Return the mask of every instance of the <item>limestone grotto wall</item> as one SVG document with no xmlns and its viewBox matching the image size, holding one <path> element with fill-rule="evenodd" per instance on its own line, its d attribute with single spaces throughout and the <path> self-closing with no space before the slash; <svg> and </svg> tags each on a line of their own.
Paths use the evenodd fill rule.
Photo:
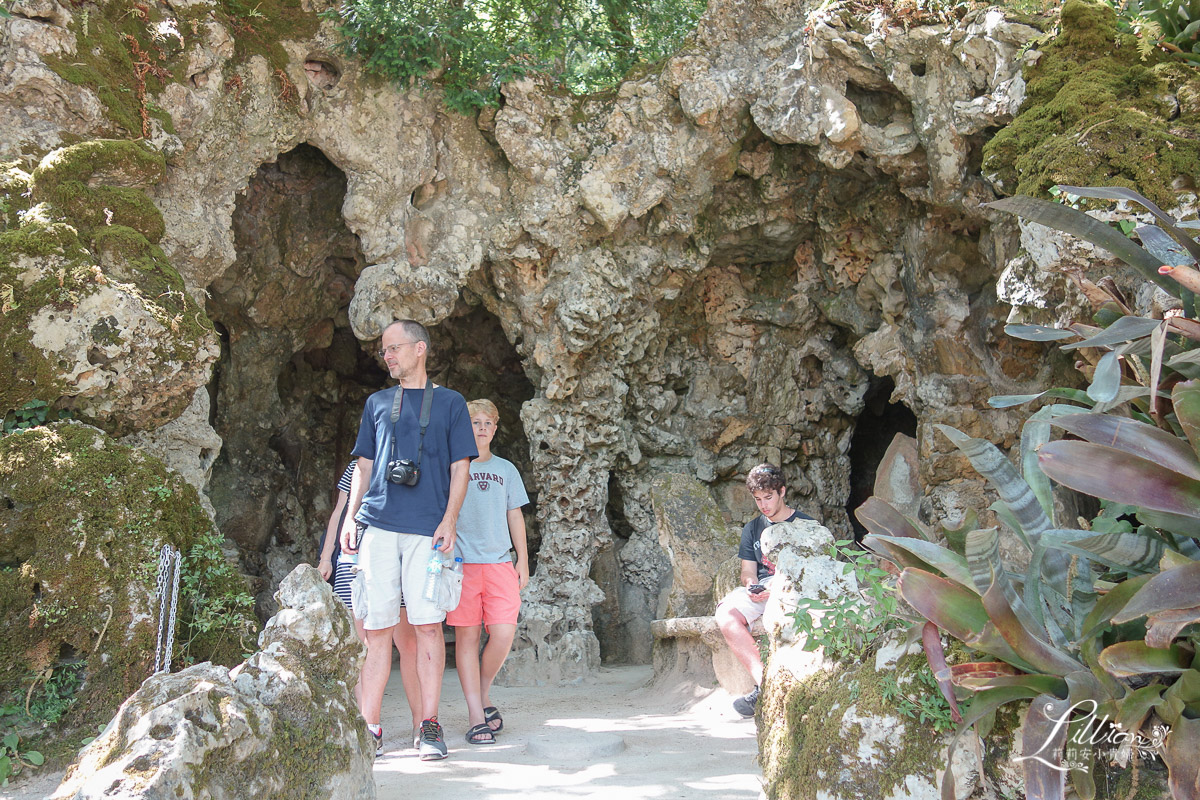
<svg viewBox="0 0 1200 800">
<path fill-rule="evenodd" d="M 979 209 L 994 193 L 980 173 L 982 144 L 1014 115 L 1023 95 L 1021 48 L 1040 32 L 986 10 L 952 23 L 899 25 L 878 14 L 855 21 L 837 11 L 809 18 L 801 3 L 714 0 L 689 48 L 607 93 L 576 100 L 528 79 L 505 87 L 503 107 L 468 118 L 445 111 L 435 92 L 385 86 L 339 55 L 337 37 L 315 4 L 264 0 L 250 16 L 223 2 L 63 4 L 53 0 L 18 0 L 0 26 L 0 150 L 7 192 L 0 279 L 5 296 L 4 375 L 6 411 L 39 397 L 158 455 L 206 492 L 220 529 L 237 547 L 267 615 L 275 585 L 298 562 L 312 559 L 365 397 L 386 379 L 372 353 L 385 323 L 407 315 L 433 326 L 433 376 L 471 397 L 496 396 L 504 414 L 497 450 L 521 465 L 536 502 L 529 512 L 536 566 L 507 680 L 566 680 L 609 660 L 649 661 L 648 620 L 664 612 L 673 568 L 658 540 L 650 489 L 659 477 L 680 472 L 707 485 L 734 529 L 754 510 L 740 483 L 748 467 L 767 459 L 784 465 L 794 504 L 846 534 L 853 436 L 865 424 L 867 403 L 903 405 L 915 416 L 926 511 L 940 518 L 978 502 L 961 460 L 931 433 L 936 422 L 1011 444 L 1018 414 L 978 411 L 987 395 L 1040 389 L 1050 370 L 1040 351 L 1003 337 L 994 279 L 1017 249 L 1016 227 Z M 108 166 L 73 170 L 70 197 L 62 192 L 60 163 Z M 53 316 L 54 337 L 39 336 L 31 315 Z M 166 282 L 133 293 L 151 269 Z"/>
</svg>

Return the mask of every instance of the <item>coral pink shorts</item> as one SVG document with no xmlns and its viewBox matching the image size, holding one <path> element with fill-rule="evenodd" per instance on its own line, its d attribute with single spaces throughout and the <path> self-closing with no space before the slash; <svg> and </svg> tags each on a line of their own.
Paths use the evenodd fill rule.
<svg viewBox="0 0 1200 800">
<path fill-rule="evenodd" d="M 519 579 L 515 568 L 511 562 L 487 564 L 473 564 L 467 563 L 463 565 L 463 583 L 460 603 L 454 611 L 447 613 L 446 623 L 453 626 L 469 627 L 481 625 L 516 624 L 521 603 L 519 592 Z"/>
</svg>

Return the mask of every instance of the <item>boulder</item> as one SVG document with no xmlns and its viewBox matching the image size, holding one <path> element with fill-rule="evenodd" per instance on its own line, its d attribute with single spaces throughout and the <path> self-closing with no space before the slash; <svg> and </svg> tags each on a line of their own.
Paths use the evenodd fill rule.
<svg viewBox="0 0 1200 800">
<path fill-rule="evenodd" d="M 764 530 L 761 540 L 764 555 L 776 566 L 776 576 L 771 585 L 771 592 L 763 616 L 764 627 L 781 642 L 792 643 L 797 640 L 792 616 L 799 598 L 807 598 L 826 603 L 844 594 L 858 592 L 858 586 L 853 573 L 844 573 L 845 564 L 834 559 L 828 552 L 835 539 L 825 526 L 813 519 L 773 524 Z"/>
<path fill-rule="evenodd" d="M 6 215 L 0 259 L 0 346 L 11 355 L 0 391 L 0 410 L 20 409 L 34 399 L 57 406 L 118 435 L 157 428 L 181 414 L 208 379 L 219 351 L 212 323 L 186 291 L 180 275 L 170 266 L 158 244 L 163 234 L 163 217 L 145 191 L 161 180 L 165 169 L 163 156 L 138 142 L 95 140 L 51 151 L 30 174 L 10 164 L 0 176 L 0 204 Z"/>
<path fill-rule="evenodd" d="M 353 695 L 365 650 L 355 635 L 349 614 L 314 568 L 301 564 L 283 581 L 276 598 L 281 608 L 258 637 L 260 650 L 232 671 L 206 662 L 176 673 L 153 675 L 125 702 L 107 728 L 82 752 L 51 800 L 117 799 L 266 798 L 283 797 L 340 800 L 369 800 L 376 796 L 372 772 L 375 745 L 357 709 Z"/>
<path fill-rule="evenodd" d="M 652 483 L 651 494 L 660 544 L 669 557 L 673 570 L 673 578 L 668 596 L 666 616 L 683 617 L 712 613 L 714 605 L 713 585 L 716 568 L 737 551 L 738 539 L 724 519 L 707 486 L 691 476 L 677 473 L 659 474 Z"/>
<path fill-rule="evenodd" d="M 773 723 L 760 729 L 760 750 L 768 796 L 786 800 L 815 797 L 824 800 L 938 800 L 953 728 L 947 712 L 939 732 L 929 719 L 920 719 L 916 704 L 929 695 L 930 688 L 916 677 L 919 670 L 928 668 L 918 642 L 915 648 L 900 647 L 901 659 L 877 666 L 873 658 L 856 665 L 826 661 L 804 652 L 795 644 L 782 646 L 771 656 L 759 713 Z M 962 800 L 970 796 L 978 784 L 982 750 L 979 738 L 971 732 L 955 750 L 953 797 Z"/>
</svg>

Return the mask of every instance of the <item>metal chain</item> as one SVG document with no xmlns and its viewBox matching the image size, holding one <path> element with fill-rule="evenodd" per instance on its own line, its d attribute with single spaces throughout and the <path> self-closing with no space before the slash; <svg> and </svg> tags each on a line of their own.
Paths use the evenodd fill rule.
<svg viewBox="0 0 1200 800">
<path fill-rule="evenodd" d="M 164 632 L 163 622 L 166 617 L 166 597 L 165 586 L 171 559 L 171 545 L 164 545 L 160 552 L 159 562 L 156 583 L 156 594 L 159 600 L 158 627 L 154 668 L 152 674 L 157 674 L 160 670 Z"/>
<path fill-rule="evenodd" d="M 182 554 L 178 549 L 170 545 L 164 545 L 160 553 L 156 590 L 159 598 L 158 630 L 154 674 L 169 672 L 175 634 L 180 578 L 182 567 Z M 166 590 L 168 579 L 173 584 L 169 602 Z"/>
</svg>

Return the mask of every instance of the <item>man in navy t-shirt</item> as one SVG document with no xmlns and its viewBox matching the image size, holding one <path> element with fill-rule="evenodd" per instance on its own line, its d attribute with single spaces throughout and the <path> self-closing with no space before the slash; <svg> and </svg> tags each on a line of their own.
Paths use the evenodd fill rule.
<svg viewBox="0 0 1200 800">
<path fill-rule="evenodd" d="M 445 654 L 441 623 L 446 613 L 423 597 L 423 584 L 433 548 L 452 557 L 458 515 L 466 493 L 470 460 L 478 455 L 466 403 L 460 393 L 428 383 L 426 360 L 430 345 L 428 333 L 418 322 L 406 320 L 390 324 L 383 332 L 381 356 L 399 386 L 374 393 L 367 399 L 352 455 L 358 458 L 349 499 L 349 512 L 340 534 L 343 552 L 359 554 L 355 614 L 363 618 L 368 650 L 362 673 L 362 713 L 377 744 L 382 742 L 381 705 L 391 666 L 392 633 L 400 618 L 402 597 L 417 638 L 417 656 L 423 720 L 418 743 L 421 760 L 442 759 L 448 754 L 437 716 Z M 420 422 L 425 391 L 433 391 L 427 428 L 422 432 Z M 410 479 L 413 466 L 420 471 L 415 480 Z M 411 465 L 396 467 L 406 459 Z"/>
<path fill-rule="evenodd" d="M 813 518 L 789 507 L 785 501 L 786 487 L 781 469 L 771 464 L 760 464 L 750 471 L 745 481 L 761 514 L 744 526 L 739 549 L 742 585 L 725 596 L 718 605 L 715 616 L 722 632 L 733 653 L 748 671 L 755 682 L 755 687 L 749 694 L 734 700 L 734 709 L 744 717 L 754 716 L 763 672 L 760 652 L 750 630 L 754 622 L 762 616 L 775 570 L 773 565 L 763 557 L 760 538 L 764 529 L 773 523 Z"/>
</svg>

